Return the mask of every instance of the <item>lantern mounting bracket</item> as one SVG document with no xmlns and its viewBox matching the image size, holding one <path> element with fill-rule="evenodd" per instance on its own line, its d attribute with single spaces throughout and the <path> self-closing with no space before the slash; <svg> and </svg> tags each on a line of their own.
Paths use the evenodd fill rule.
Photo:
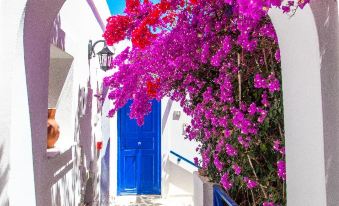
<svg viewBox="0 0 339 206">
<path fill-rule="evenodd" d="M 111 63 L 114 53 L 110 51 L 110 50 L 107 45 L 105 40 L 100 40 L 96 41 L 93 45 L 92 40 L 89 40 L 88 47 L 88 61 L 90 62 L 91 59 L 97 55 L 95 54 L 97 54 L 99 58 L 100 67 L 103 71 L 107 71 L 111 66 Z M 97 53 L 95 53 L 94 49 L 95 47 L 98 43 L 104 43 L 104 46 L 102 50 Z"/>
<path fill-rule="evenodd" d="M 108 46 L 106 45 L 106 41 L 104 40 L 100 40 L 96 41 L 93 45 L 92 40 L 89 40 L 88 47 L 88 58 L 89 60 L 96 55 L 94 50 L 95 46 L 99 43 L 104 43 L 104 47 Z"/>
</svg>

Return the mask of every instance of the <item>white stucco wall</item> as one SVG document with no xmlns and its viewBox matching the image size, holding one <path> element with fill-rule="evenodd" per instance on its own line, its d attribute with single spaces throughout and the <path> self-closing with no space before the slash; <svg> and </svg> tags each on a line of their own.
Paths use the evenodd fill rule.
<svg viewBox="0 0 339 206">
<path fill-rule="evenodd" d="M 320 73 L 320 57 L 318 36 L 313 14 L 308 5 L 303 11 L 298 12 L 292 19 L 278 11 L 271 15 L 279 40 L 279 46 L 281 51 L 283 86 L 284 115 L 285 127 L 286 154 L 287 168 L 287 185 L 288 205 L 326 205 L 324 155 L 324 144 L 322 114 L 321 88 Z"/>
<path fill-rule="evenodd" d="M 166 98 L 162 100 L 162 148 L 163 151 L 162 156 L 162 163 L 163 167 L 162 174 L 162 192 L 164 196 L 193 196 L 193 172 L 198 170 L 197 168 L 182 160 L 178 162 L 178 157 L 177 157 L 169 152 L 172 151 L 187 159 L 192 162 L 194 162 L 193 158 L 199 156 L 195 150 L 198 145 L 197 142 L 185 139 L 184 126 L 190 123 L 190 119 L 183 111 L 178 102 L 174 102 Z M 180 116 L 175 117 L 174 112 L 180 112 Z"/>
<path fill-rule="evenodd" d="M 65 175 L 52 185 L 52 202 L 61 202 L 56 205 L 66 205 L 72 199 L 72 205 L 77 205 L 80 201 L 81 193 L 86 193 L 85 201 L 93 200 L 98 203 L 100 200 L 100 184 L 96 184 L 100 181 L 100 161 L 99 154 L 95 146 L 97 141 L 101 141 L 103 134 L 101 124 L 101 102 L 93 95 L 100 94 L 103 75 L 103 71 L 99 69 L 98 58 L 93 58 L 88 66 L 87 57 L 87 44 L 89 39 L 94 41 L 101 39 L 102 31 L 100 23 L 93 13 L 93 9 L 97 10 L 104 18 L 109 12 L 105 2 L 99 2 L 87 4 L 84 2 L 73 1 L 71 2 L 66 2 L 60 11 L 60 25 L 61 29 L 65 34 L 63 46 L 66 52 L 74 57 L 74 61 L 68 75 L 58 101 L 57 108 L 58 112 L 56 118 L 64 132 L 61 135 L 57 145 L 64 150 L 68 148 L 75 142 L 76 146 L 72 152 L 73 169 L 66 173 Z M 94 175 L 93 180 L 93 188 L 84 188 L 87 175 Z M 99 44 L 96 48 L 97 51 L 104 46 Z M 73 194 L 74 198 L 69 198 L 66 194 Z M 85 105 L 78 104 L 83 101 Z M 74 14 L 75 9 L 77 11 L 75 16 Z"/>
<path fill-rule="evenodd" d="M 339 167 L 338 149 L 339 145 L 338 139 L 339 129 L 339 115 L 338 107 L 339 101 L 338 56 L 339 46 L 338 17 L 338 2 L 328 0 L 324 1 L 314 1 L 308 6 L 298 12 L 291 18 L 276 10 L 270 14 L 278 35 L 280 50 L 281 48 L 285 128 L 287 171 L 287 205 L 308 205 L 312 206 L 327 205 L 339 205 L 339 200 L 337 193 L 339 189 L 339 177 L 337 172 Z"/>
<path fill-rule="evenodd" d="M 3 29 L 0 33 L 0 39 L 1 43 L 0 52 L 0 62 L 1 66 L 0 85 L 1 96 L 0 107 L 0 160 L 0 205 L 35 205 L 32 145 L 30 135 L 30 127 L 27 98 L 27 93 L 25 83 L 26 80 L 24 67 L 23 38 L 22 40 L 24 21 L 24 11 L 26 0 L 17 0 L 14 5 L 12 1 L 0 1 L 0 24 Z M 21 194 L 19 199 L 17 194 Z"/>
<path fill-rule="evenodd" d="M 84 166 L 88 173 L 91 169 L 97 176 L 100 171 L 100 166 L 95 148 L 95 139 L 102 139 L 101 124 L 101 111 L 96 98 L 92 98 L 90 95 L 97 93 L 97 87 L 101 87 L 102 73 L 98 68 L 98 58 L 91 60 L 91 66 L 88 65 L 87 56 L 87 46 L 89 38 L 95 41 L 102 38 L 102 18 L 98 22 L 98 12 L 106 17 L 109 13 L 106 2 L 67 1 L 62 8 L 64 1 L 41 1 L 37 0 L 27 1 L 12 1 L 2 0 L 0 4 L 0 23 L 5 30 L 1 32 L 0 64 L 4 66 L 1 72 L 1 90 L 3 94 L 0 105 L 1 136 L 0 140 L 1 150 L 1 162 L 0 171 L 1 183 L 0 205 L 44 205 L 77 205 L 80 201 L 80 187 L 84 177 L 80 167 Z M 74 61 L 63 86 L 58 102 L 57 120 L 61 127 L 61 135 L 56 147 L 61 148 L 62 154 L 52 159 L 47 159 L 46 148 L 46 133 L 48 86 L 48 74 L 50 59 L 50 42 L 74 57 Z M 79 88 L 85 88 L 87 109 L 85 114 L 78 113 Z M 83 156 L 80 151 L 82 144 L 90 144 L 88 151 L 83 150 Z M 88 161 L 93 160 L 94 164 L 86 164 L 81 160 L 84 156 Z M 60 10 L 59 25 L 53 24 Z M 82 121 L 87 128 L 78 126 Z M 80 143 L 81 136 L 86 138 Z M 99 192 L 95 192 L 96 197 L 97 201 Z M 95 91 L 90 94 L 91 89 Z M 95 9 L 97 14 L 93 14 Z"/>
</svg>

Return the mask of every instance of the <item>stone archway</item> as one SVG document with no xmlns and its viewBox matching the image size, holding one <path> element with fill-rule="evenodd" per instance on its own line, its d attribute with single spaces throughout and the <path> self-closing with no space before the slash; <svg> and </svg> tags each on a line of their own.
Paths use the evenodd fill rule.
<svg viewBox="0 0 339 206">
<path fill-rule="evenodd" d="M 339 188 L 337 169 L 339 165 L 339 155 L 335 148 L 338 148 L 339 97 L 338 72 L 335 68 L 339 65 L 338 60 L 338 18 L 333 16 L 338 14 L 336 2 L 325 1 L 327 2 L 315 2 L 297 13 L 291 18 L 277 10 L 273 10 L 270 15 L 278 36 L 281 53 L 282 65 L 285 131 L 287 170 L 287 199 L 288 205 L 336 205 L 339 201 L 339 197 L 335 195 Z"/>
<path fill-rule="evenodd" d="M 48 86 L 49 72 L 48 68 L 50 63 L 50 48 L 51 34 L 53 23 L 65 1 L 66 0 L 29 0 L 26 5 L 23 36 L 24 48 L 24 55 L 28 101 L 30 120 L 32 142 L 35 188 L 36 199 L 36 205 L 50 205 L 51 203 L 50 189 L 46 183 L 48 180 L 48 172 L 46 154 L 46 111 L 48 103 Z"/>
</svg>

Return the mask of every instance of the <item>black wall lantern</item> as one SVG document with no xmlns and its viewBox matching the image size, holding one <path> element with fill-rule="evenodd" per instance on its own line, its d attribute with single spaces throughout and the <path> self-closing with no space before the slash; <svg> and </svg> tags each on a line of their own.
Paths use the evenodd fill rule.
<svg viewBox="0 0 339 206">
<path fill-rule="evenodd" d="M 88 57 L 89 61 L 92 57 L 95 57 L 95 53 L 94 49 L 97 44 L 102 42 L 103 44 L 104 42 L 104 48 L 100 51 L 97 54 L 99 58 L 99 60 L 100 66 L 103 71 L 107 71 L 110 68 L 114 53 L 109 50 L 105 41 L 103 40 L 99 40 L 92 44 L 92 40 L 89 40 L 88 49 Z"/>
</svg>

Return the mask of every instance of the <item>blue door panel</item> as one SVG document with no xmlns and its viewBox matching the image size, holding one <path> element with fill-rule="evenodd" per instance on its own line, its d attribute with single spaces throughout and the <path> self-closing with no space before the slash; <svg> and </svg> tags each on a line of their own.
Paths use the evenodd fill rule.
<svg viewBox="0 0 339 206">
<path fill-rule="evenodd" d="M 141 165 L 140 172 L 140 185 L 139 190 L 142 191 L 147 194 L 152 194 L 153 189 L 154 190 L 155 180 L 152 178 L 155 176 L 154 171 L 154 163 L 155 159 L 153 155 L 143 155 L 143 164 Z"/>
<path fill-rule="evenodd" d="M 160 180 L 161 176 L 160 171 L 161 164 L 160 163 L 161 158 L 160 151 L 160 119 L 161 113 L 160 102 L 152 101 L 152 112 L 146 116 L 144 125 L 140 128 L 136 123 L 136 121 L 129 118 L 129 109 L 131 102 L 128 102 L 128 104 L 118 112 L 118 195 L 131 194 L 160 194 Z"/>
<path fill-rule="evenodd" d="M 132 180 L 136 180 L 137 175 L 136 170 L 137 156 L 127 156 L 127 154 L 124 158 L 124 173 L 125 179 L 123 179 L 123 181 L 126 187 L 124 188 L 127 190 L 135 190 L 137 187 L 137 182 Z"/>
</svg>

